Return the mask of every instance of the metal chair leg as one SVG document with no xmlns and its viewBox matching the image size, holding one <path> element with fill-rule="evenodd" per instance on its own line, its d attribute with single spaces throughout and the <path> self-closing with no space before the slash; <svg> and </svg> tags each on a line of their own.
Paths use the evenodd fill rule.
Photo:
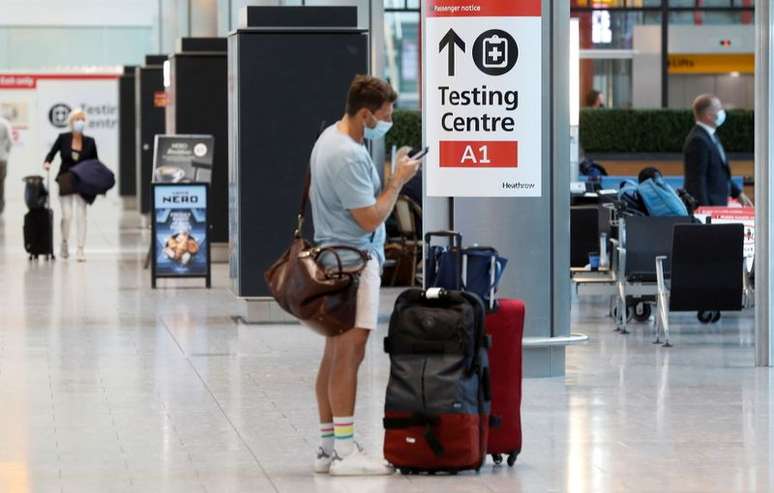
<svg viewBox="0 0 774 493">
<path fill-rule="evenodd" d="M 662 327 L 661 322 L 661 307 L 660 309 L 661 304 L 657 295 L 656 302 L 656 311 L 653 323 L 653 328 L 655 335 L 655 339 L 652 344 L 662 344 L 660 339 Z"/>
<path fill-rule="evenodd" d="M 614 313 L 614 309 L 616 301 L 616 297 L 614 296 L 610 296 L 609 303 L 609 309 L 608 316 L 612 318 L 613 318 Z"/>
<path fill-rule="evenodd" d="M 627 309 L 625 289 L 622 281 L 618 283 L 619 297 L 618 301 L 619 305 L 618 314 L 619 322 L 617 330 L 622 334 L 628 334 L 629 332 L 627 328 Z"/>
<path fill-rule="evenodd" d="M 665 341 L 662 347 L 672 347 L 670 340 L 669 316 L 668 311 L 666 308 L 667 304 L 662 301 L 661 308 L 661 313 L 663 330 Z"/>
<path fill-rule="evenodd" d="M 657 294 L 659 316 L 661 319 L 661 324 L 665 340 L 663 347 L 671 347 L 670 339 L 669 318 L 669 292 L 666 286 L 666 280 L 664 272 L 664 261 L 668 258 L 665 256 L 658 256 L 656 259 L 656 266 L 658 290 L 658 296 Z"/>
</svg>

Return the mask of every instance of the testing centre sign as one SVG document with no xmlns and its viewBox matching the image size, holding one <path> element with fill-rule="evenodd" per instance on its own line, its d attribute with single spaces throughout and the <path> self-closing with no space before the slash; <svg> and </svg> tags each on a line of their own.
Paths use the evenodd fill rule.
<svg viewBox="0 0 774 493">
<path fill-rule="evenodd" d="M 425 135 L 430 151 L 425 161 L 428 195 L 438 197 L 540 197 L 542 192 L 542 37 L 541 0 L 427 0 L 423 57 L 425 73 L 423 91 L 425 110 Z"/>
</svg>

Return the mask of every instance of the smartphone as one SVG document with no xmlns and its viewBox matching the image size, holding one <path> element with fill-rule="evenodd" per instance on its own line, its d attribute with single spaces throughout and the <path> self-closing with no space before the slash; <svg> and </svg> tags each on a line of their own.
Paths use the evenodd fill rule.
<svg viewBox="0 0 774 493">
<path fill-rule="evenodd" d="M 426 147 L 420 151 L 416 154 L 410 157 L 411 160 L 420 160 L 427 155 L 429 151 L 429 147 Z"/>
</svg>

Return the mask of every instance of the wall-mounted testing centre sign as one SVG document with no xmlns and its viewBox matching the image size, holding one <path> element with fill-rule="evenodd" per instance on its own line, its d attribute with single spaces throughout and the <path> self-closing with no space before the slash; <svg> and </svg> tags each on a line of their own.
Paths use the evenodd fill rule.
<svg viewBox="0 0 774 493">
<path fill-rule="evenodd" d="M 542 191 L 542 51 L 541 0 L 426 0 L 423 95 L 425 112 L 425 136 L 430 152 L 425 159 L 427 195 L 437 197 L 539 197 Z"/>
</svg>

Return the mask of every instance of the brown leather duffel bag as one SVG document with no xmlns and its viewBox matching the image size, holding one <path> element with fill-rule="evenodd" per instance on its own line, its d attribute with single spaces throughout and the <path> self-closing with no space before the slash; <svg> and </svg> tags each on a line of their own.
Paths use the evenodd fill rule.
<svg viewBox="0 0 774 493">
<path fill-rule="evenodd" d="M 354 327 L 357 307 L 357 293 L 360 275 L 370 258 L 369 253 L 347 246 L 337 246 L 315 247 L 302 238 L 302 229 L 311 181 L 310 175 L 308 172 L 298 216 L 298 222 L 291 245 L 283 254 L 265 273 L 265 279 L 275 299 L 283 309 L 320 334 L 330 337 L 339 335 Z M 339 251 L 355 252 L 358 263 L 353 266 L 345 266 Z M 328 254 L 336 261 L 332 267 L 320 261 Z"/>
</svg>

